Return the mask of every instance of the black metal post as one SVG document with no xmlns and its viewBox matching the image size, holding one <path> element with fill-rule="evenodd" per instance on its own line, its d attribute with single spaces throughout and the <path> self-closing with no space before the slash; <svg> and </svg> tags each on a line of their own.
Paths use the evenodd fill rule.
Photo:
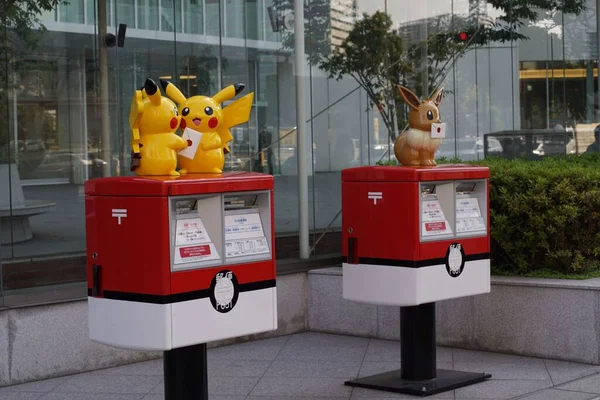
<svg viewBox="0 0 600 400">
<path fill-rule="evenodd" d="M 371 389 L 422 396 L 428 396 L 456 389 L 489 379 L 491 375 L 487 373 L 477 373 L 440 369 L 436 369 L 436 348 L 435 303 L 428 303 L 415 306 L 400 307 L 401 329 L 401 369 L 359 378 L 345 382 L 346 385 Z"/>
<path fill-rule="evenodd" d="M 401 375 L 402 379 L 417 381 L 432 379 L 436 377 L 436 344 L 435 303 L 428 303 L 416 306 L 402 307 L 400 312 L 401 326 Z"/>
<path fill-rule="evenodd" d="M 164 352 L 164 378 L 165 400 L 208 400 L 207 350 L 206 344 L 201 344 L 169 350 Z"/>
</svg>

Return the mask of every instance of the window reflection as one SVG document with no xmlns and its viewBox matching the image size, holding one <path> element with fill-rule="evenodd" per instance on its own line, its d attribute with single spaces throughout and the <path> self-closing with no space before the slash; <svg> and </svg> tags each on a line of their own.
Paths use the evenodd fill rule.
<svg viewBox="0 0 600 400">
<path fill-rule="evenodd" d="M 206 34 L 211 36 L 215 36 L 219 37 L 221 33 L 221 18 L 220 14 L 221 4 L 221 0 L 204 0 L 205 4 L 206 20 L 205 19 Z"/>
<path fill-rule="evenodd" d="M 158 12 L 158 5 L 159 0 L 137 0 L 138 7 L 137 8 L 137 28 L 147 30 L 157 31 L 159 26 L 158 19 L 159 19 Z"/>
<path fill-rule="evenodd" d="M 56 204 L 55 208 L 29 218 L 33 235 L 28 241 L 3 243 L 3 254 L 11 258 L 80 252 L 85 248 L 82 182 L 103 175 L 104 166 L 110 165 L 109 175 L 130 175 L 128 115 L 132 92 L 147 78 L 172 80 L 188 96 L 213 94 L 231 83 L 247 84 L 242 94 L 256 93 L 249 123 L 232 128 L 234 139 L 225 169 L 268 172 L 276 176 L 276 233 L 297 231 L 297 198 L 296 79 L 292 0 L 71 0 L 41 14 L 49 29 L 32 48 L 20 42 L 10 43 L 14 64 L 0 74 L 4 88 L 0 93 L 4 109 L 0 131 L 0 149 L 11 149 L 24 199 Z M 406 126 L 407 105 L 394 93 L 394 85 L 405 84 L 424 97 L 439 85 L 447 89 L 440 111 L 448 129 L 436 156 L 476 159 L 489 155 L 539 157 L 555 154 L 597 151 L 596 128 L 600 122 L 599 109 L 595 2 L 587 1 L 585 11 L 576 7 L 580 0 L 567 0 L 568 10 L 526 9 L 540 14 L 537 21 L 523 20 L 513 39 L 497 32 L 511 2 L 463 1 L 311 0 L 306 8 L 305 106 L 309 113 L 309 169 L 314 228 L 339 227 L 340 221 L 333 221 L 339 210 L 339 172 L 345 168 L 393 159 L 393 140 Z M 356 57 L 356 65 L 341 74 L 324 69 L 322 61 L 344 47 L 344 40 L 377 11 L 389 16 L 389 25 L 382 31 L 370 30 L 363 37 L 365 43 L 382 47 L 370 57 Z M 121 23 L 129 25 L 124 47 L 107 48 L 108 83 L 100 80 L 96 14 L 98 6 L 107 8 L 111 32 Z M 108 115 L 110 143 L 102 143 L 101 120 Z M 466 45 L 481 29 L 489 36 L 482 44 Z M 108 103 L 99 101 L 102 82 L 109 87 Z M 101 157 L 103 145 L 108 145 L 110 156 Z M 0 185 L 9 179 L 0 169 Z M 381 102 L 370 91 L 379 91 Z"/>
</svg>

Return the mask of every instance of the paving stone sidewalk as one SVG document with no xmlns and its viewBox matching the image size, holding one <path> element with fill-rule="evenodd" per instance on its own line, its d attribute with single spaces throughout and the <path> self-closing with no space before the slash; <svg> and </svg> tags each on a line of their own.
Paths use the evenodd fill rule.
<svg viewBox="0 0 600 400">
<path fill-rule="evenodd" d="M 209 391 L 211 400 L 274 399 L 327 399 L 331 400 L 366 399 L 401 399 L 420 398 L 345 386 L 345 380 L 400 368 L 400 342 L 307 332 L 294 335 L 223 347 L 209 350 Z M 494 377 L 486 382 L 425 398 L 466 400 L 489 399 L 564 400 L 585 400 L 600 399 L 600 366 L 510 355 L 437 347 L 438 368 L 491 373 Z M 162 360 L 140 363 L 8 387 L 0 388 L 0 400 L 164 400 Z"/>
</svg>

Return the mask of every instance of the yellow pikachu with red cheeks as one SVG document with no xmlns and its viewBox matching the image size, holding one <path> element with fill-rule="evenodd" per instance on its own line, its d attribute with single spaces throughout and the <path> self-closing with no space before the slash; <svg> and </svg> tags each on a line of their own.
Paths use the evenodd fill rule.
<svg viewBox="0 0 600 400">
<path fill-rule="evenodd" d="M 176 171 L 177 163 L 177 151 L 183 150 L 190 144 L 175 133 L 180 123 L 181 118 L 175 104 L 169 99 L 161 95 L 159 88 L 153 80 L 147 79 L 143 88 L 135 91 L 130 110 L 129 121 L 132 134 L 132 152 L 131 169 L 139 176 L 165 175 L 176 176 L 181 175 Z"/>
<path fill-rule="evenodd" d="M 250 117 L 254 93 L 250 93 L 222 109 L 220 104 L 232 99 L 244 89 L 245 85 L 241 84 L 230 85 L 220 91 L 212 97 L 204 96 L 194 96 L 187 99 L 174 84 L 161 79 L 161 85 L 166 94 L 178 104 L 179 111 L 182 116 L 180 127 L 184 135 L 194 135 L 195 138 L 200 138 L 194 154 L 189 148 L 179 153 L 178 158 L 181 174 L 198 173 L 222 173 L 224 165 L 224 155 L 230 152 L 227 143 L 234 139 L 228 128 L 247 122 Z M 197 132 L 190 134 L 188 129 Z"/>
</svg>

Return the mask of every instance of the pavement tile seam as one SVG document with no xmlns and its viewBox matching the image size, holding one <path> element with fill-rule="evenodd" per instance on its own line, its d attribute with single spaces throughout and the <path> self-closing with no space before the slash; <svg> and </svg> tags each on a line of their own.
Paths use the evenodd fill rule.
<svg viewBox="0 0 600 400">
<path fill-rule="evenodd" d="M 144 397 L 150 394 L 156 393 L 155 392 L 155 391 L 160 385 L 164 385 L 164 377 L 163 379 L 153 387 L 150 390 Z"/>
<path fill-rule="evenodd" d="M 583 390 L 575 390 L 563 388 L 559 386 L 557 387 L 553 387 L 553 389 L 558 390 L 564 391 L 564 392 L 583 393 L 593 395 L 598 395 L 598 393 L 582 391 Z"/>
<path fill-rule="evenodd" d="M 551 382 L 553 387 L 556 386 L 553 379 L 547 364 L 546 361 L 546 359 L 542 359 L 544 366 Z"/>
<path fill-rule="evenodd" d="M 360 367 L 359 368 L 354 379 L 356 379 L 360 376 L 360 372 L 361 370 L 364 365 L 366 357 L 368 353 L 368 350 L 371 344 L 373 339 L 369 338 L 367 345 L 364 352 Z M 354 393 L 355 387 L 351 387 L 350 393 L 348 398 L 351 399 Z"/>
<path fill-rule="evenodd" d="M 291 335 L 287 335 L 287 337 L 285 341 L 275 356 L 271 361 L 269 364 L 269 366 L 265 369 L 263 373 L 252 387 L 248 393 L 245 397 L 245 399 L 249 399 L 248 398 L 255 389 L 261 380 L 262 380 L 266 373 L 277 359 L 278 356 L 288 343 L 293 335 L 294 334 L 289 334 Z"/>
<path fill-rule="evenodd" d="M 121 391 L 115 392 L 110 391 L 102 392 L 91 392 L 79 390 L 71 390 L 61 391 L 60 388 L 65 385 L 72 381 L 77 379 L 83 376 L 89 376 L 93 375 L 98 371 L 88 371 L 84 372 L 78 373 L 70 376 L 62 382 L 50 389 L 45 392 L 42 392 L 43 396 L 52 393 L 65 395 L 69 394 L 92 395 L 90 394 L 109 395 L 138 395 L 142 398 L 147 395 L 150 394 L 155 387 L 163 383 L 162 379 L 159 384 L 155 385 L 145 393 L 135 392 L 125 392 Z M 107 379 L 110 379 L 110 375 L 106 375 Z M 136 375 L 130 375 L 133 377 Z"/>
<path fill-rule="evenodd" d="M 580 393 L 587 394 L 595 396 L 595 397 L 588 399 L 591 400 L 596 400 L 600 399 L 600 395 L 597 393 L 591 393 L 583 391 L 577 391 L 573 390 L 563 389 L 556 387 L 551 387 L 553 388 L 548 388 L 550 389 L 561 392 Z"/>
<path fill-rule="evenodd" d="M 532 396 L 536 394 L 537 393 L 539 393 L 549 389 L 557 389 L 553 386 L 549 387 L 536 390 L 535 391 L 519 395 L 513 397 L 508 399 L 509 400 L 517 400 Z"/>
<path fill-rule="evenodd" d="M 554 386 L 550 387 L 544 388 L 538 390 L 513 397 L 507 400 L 514 400 L 525 399 L 534 395 L 548 390 L 560 391 L 564 392 L 579 393 L 594 395 L 596 394 L 592 393 L 589 393 L 585 392 L 560 389 Z M 600 396 L 597 396 L 589 399 L 587 400 L 600 400 Z M 467 399 L 460 399 L 463 400 L 469 400 Z"/>
<path fill-rule="evenodd" d="M 571 384 L 575 382 L 587 379 L 597 375 L 600 375 L 600 372 L 595 372 L 588 375 L 581 376 L 554 386 L 555 389 L 557 389 L 565 391 L 575 391 L 573 390 L 565 389 L 564 386 Z M 596 393 L 591 393 L 594 394 L 598 394 Z M 583 392 L 581 393 L 585 393 L 587 392 Z"/>
</svg>

